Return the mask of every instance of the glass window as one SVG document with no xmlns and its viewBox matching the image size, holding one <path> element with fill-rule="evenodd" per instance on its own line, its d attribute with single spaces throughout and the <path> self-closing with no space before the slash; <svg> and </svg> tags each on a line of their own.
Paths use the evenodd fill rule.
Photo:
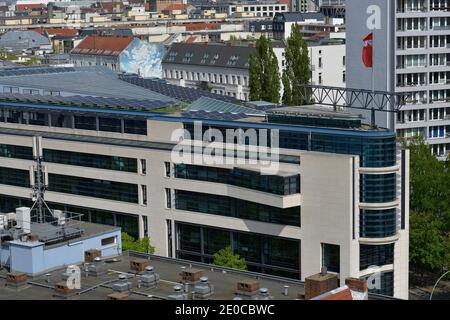
<svg viewBox="0 0 450 320">
<path fill-rule="evenodd" d="M 339 273 L 340 271 L 340 249 L 339 245 L 337 245 L 322 243 L 322 266 L 327 268 L 328 271 Z"/>
<path fill-rule="evenodd" d="M 82 178 L 78 177 L 53 174 L 49 174 L 49 191 L 59 192 L 79 195 L 127 202 L 138 203 L 138 189 L 136 184 L 123 183 L 97 179 Z"/>
<path fill-rule="evenodd" d="M 47 162 L 57 163 L 85 167 L 90 167 L 109 170 L 132 172 L 137 172 L 137 159 L 114 156 L 84 153 L 49 149 L 44 149 L 44 160 Z"/>
<path fill-rule="evenodd" d="M 29 188 L 30 186 L 30 178 L 29 171 L 3 167 L 0 167 L 0 184 Z"/>
<path fill-rule="evenodd" d="M 220 215 L 265 222 L 286 225 L 300 226 L 300 221 L 301 211 L 299 206 L 283 209 L 230 197 L 180 190 L 175 190 L 175 208 L 181 210 Z"/>
<path fill-rule="evenodd" d="M 393 264 L 394 256 L 394 245 L 392 242 L 391 244 L 381 245 L 366 245 L 360 244 L 360 270 L 368 268 L 371 266 L 381 266 L 391 264 Z"/>
<path fill-rule="evenodd" d="M 201 242 L 200 227 L 196 226 L 189 225 L 183 224 L 178 224 L 178 238 L 179 244 L 178 246 L 180 250 L 184 250 L 189 251 L 201 253 Z"/>
<path fill-rule="evenodd" d="M 30 160 L 33 159 L 33 155 L 32 148 L 30 147 L 21 146 L 4 144 L 0 144 L 0 157 L 14 158 Z"/>
<path fill-rule="evenodd" d="M 360 236 L 363 237 L 376 238 L 387 237 L 395 235 L 396 231 L 396 208 L 392 208 L 394 209 L 378 210 L 360 209 Z"/>
</svg>

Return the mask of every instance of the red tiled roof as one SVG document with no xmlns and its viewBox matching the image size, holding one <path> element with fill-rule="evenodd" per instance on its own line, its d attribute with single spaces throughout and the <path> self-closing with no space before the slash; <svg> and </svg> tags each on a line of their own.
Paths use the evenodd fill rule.
<svg viewBox="0 0 450 320">
<path fill-rule="evenodd" d="M 190 31 L 207 30 L 211 30 L 218 29 L 220 26 L 220 24 L 216 23 L 193 23 L 189 24 L 185 24 L 186 31 Z"/>
<path fill-rule="evenodd" d="M 62 37 L 73 37 L 77 36 L 79 32 L 77 29 L 69 28 L 50 28 L 46 29 L 42 28 L 35 29 L 36 32 L 40 32 L 39 33 L 44 35 L 46 32 L 49 36 L 50 35 Z"/>
<path fill-rule="evenodd" d="M 123 9 L 125 5 L 121 2 L 101 2 L 100 5 L 101 8 L 110 13 L 112 13 L 117 7 L 121 10 Z"/>
<path fill-rule="evenodd" d="M 46 5 L 44 4 L 17 4 L 16 6 L 16 10 L 19 11 L 23 11 L 37 9 L 45 9 L 46 7 Z"/>
<path fill-rule="evenodd" d="M 101 36 L 93 35 L 86 38 L 75 48 L 70 52 L 78 54 L 99 55 L 118 55 L 130 45 L 134 38 L 130 36 L 123 37 L 113 36 Z"/>
<path fill-rule="evenodd" d="M 353 300 L 352 295 L 350 289 L 348 289 L 335 293 L 331 294 L 325 297 L 320 299 L 321 300 Z"/>
<path fill-rule="evenodd" d="M 186 43 L 192 43 L 198 38 L 194 36 L 189 37 L 186 41 Z"/>
<path fill-rule="evenodd" d="M 166 11 L 181 10 L 185 10 L 189 7 L 193 5 L 189 4 L 177 3 L 174 3 L 166 6 L 163 10 Z"/>
</svg>

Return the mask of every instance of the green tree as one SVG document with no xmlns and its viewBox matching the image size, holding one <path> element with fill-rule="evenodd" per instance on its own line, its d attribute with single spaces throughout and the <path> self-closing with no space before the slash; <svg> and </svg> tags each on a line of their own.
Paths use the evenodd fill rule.
<svg viewBox="0 0 450 320">
<path fill-rule="evenodd" d="M 440 161 L 432 154 L 430 146 L 425 143 L 423 137 L 417 136 L 402 141 L 403 147 L 410 149 L 410 259 L 412 267 L 417 269 L 423 275 L 425 271 L 432 272 L 440 272 L 441 267 L 448 267 L 450 263 L 450 176 L 448 165 L 448 161 Z"/>
<path fill-rule="evenodd" d="M 214 258 L 213 263 L 215 265 L 231 268 L 241 270 L 246 270 L 247 268 L 246 262 L 245 259 L 236 254 L 237 255 L 233 254 L 233 253 L 230 246 L 228 246 L 223 249 L 219 250 L 218 252 L 214 254 Z"/>
<path fill-rule="evenodd" d="M 250 98 L 251 101 L 262 100 L 275 103 L 279 103 L 280 99 L 280 79 L 277 59 L 272 49 L 271 41 L 264 36 L 261 36 L 256 42 L 255 53 L 250 55 L 249 62 L 249 76 Z"/>
<path fill-rule="evenodd" d="M 311 75 L 309 53 L 306 41 L 303 38 L 298 24 L 294 24 L 291 30 L 291 33 L 286 43 L 285 55 L 286 59 L 286 67 L 283 76 L 283 84 L 285 87 L 285 83 L 289 82 L 289 86 L 286 86 L 283 96 L 283 103 L 286 105 L 301 105 L 306 102 L 301 93 L 300 84 L 309 84 Z M 310 96 L 310 90 L 307 90 L 307 96 Z"/>
<path fill-rule="evenodd" d="M 122 232 L 121 236 L 122 240 L 122 251 L 134 251 L 153 254 L 155 250 L 155 247 L 150 244 L 150 238 L 146 236 L 141 239 L 136 239 L 131 236 L 125 232 Z"/>
<path fill-rule="evenodd" d="M 283 73 L 282 77 L 283 89 L 283 93 L 282 102 L 283 104 L 288 106 L 293 105 L 292 100 L 292 90 L 289 78 L 289 76 L 285 70 Z"/>
<path fill-rule="evenodd" d="M 434 271 L 439 272 L 444 267 L 448 267 L 450 259 L 450 246 L 449 237 L 443 231 L 443 224 L 442 220 L 437 218 L 434 214 L 430 213 L 412 212 L 410 216 L 410 261 L 415 268 L 419 270 L 423 277 L 424 271 Z"/>
<path fill-rule="evenodd" d="M 419 136 L 402 141 L 403 143 L 410 151 L 410 183 L 411 191 L 410 195 L 411 203 L 411 210 L 418 212 L 432 212 L 438 216 L 445 219 L 445 215 L 449 219 L 450 205 L 450 174 L 448 166 L 448 162 L 438 160 L 432 153 L 429 145 L 426 144 L 423 138 Z"/>
</svg>

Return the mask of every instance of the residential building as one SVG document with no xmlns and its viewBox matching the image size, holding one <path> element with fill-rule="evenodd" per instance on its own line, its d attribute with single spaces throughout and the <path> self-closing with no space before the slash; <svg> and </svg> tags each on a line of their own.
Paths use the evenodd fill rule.
<svg viewBox="0 0 450 320">
<path fill-rule="evenodd" d="M 35 31 L 9 31 L 0 36 L 0 47 L 6 50 L 10 50 L 14 52 L 29 52 L 38 55 L 52 52 L 52 46 L 50 41 L 48 37 L 44 36 L 39 33 Z"/>
<path fill-rule="evenodd" d="M 165 54 L 162 62 L 163 74 L 163 78 L 170 83 L 186 87 L 207 89 L 214 93 L 233 97 L 242 100 L 249 100 L 248 60 L 250 55 L 254 48 L 242 46 L 230 46 L 219 44 L 210 44 L 206 45 L 202 44 L 174 43 Z"/>
<path fill-rule="evenodd" d="M 267 0 L 255 2 L 251 1 L 245 2 L 236 2 L 238 3 L 231 2 L 228 7 L 228 16 L 235 16 L 238 14 L 259 17 L 273 17 L 276 13 L 285 12 L 289 10 L 287 5 L 280 3 L 276 0 Z"/>
<path fill-rule="evenodd" d="M 86 38 L 81 42 L 70 52 L 71 60 L 75 66 L 105 66 L 114 71 L 120 71 L 120 62 L 119 55 L 134 41 L 134 37 L 99 36 L 93 35 Z"/>
<path fill-rule="evenodd" d="M 273 21 L 273 37 L 278 40 L 287 39 L 290 35 L 292 27 L 295 24 L 299 25 L 301 31 L 304 38 L 307 39 L 325 33 L 331 33 L 338 32 L 343 26 L 329 23 L 329 19 L 319 12 L 288 12 L 284 13 L 275 14 Z"/>
<path fill-rule="evenodd" d="M 372 82 L 371 69 L 365 68 L 361 61 L 362 39 L 373 31 L 374 63 L 374 89 L 408 94 L 406 104 L 397 114 L 376 113 L 376 121 L 379 125 L 395 129 L 399 137 L 423 136 L 430 145 L 434 154 L 441 159 L 445 159 L 450 151 L 450 14 L 448 0 L 412 0 L 380 1 L 381 16 L 389 18 L 381 20 L 381 29 L 369 30 L 366 22 L 369 16 L 365 13 L 371 1 L 348 0 L 346 4 L 347 16 L 347 61 L 347 83 L 349 87 L 370 89 Z"/>
<path fill-rule="evenodd" d="M 151 44 L 147 42 L 131 36 L 107 36 L 91 35 L 82 40 L 70 53 L 71 61 L 76 67 L 103 66 L 108 68 L 115 72 L 122 72 L 138 74 L 144 77 L 161 77 L 161 61 L 164 49 L 162 45 L 158 44 Z"/>
<path fill-rule="evenodd" d="M 319 8 L 317 0 L 293 0 L 291 6 L 291 11 L 296 12 L 307 12 L 318 11 Z"/>
<path fill-rule="evenodd" d="M 99 92 L 96 99 L 86 96 L 59 97 L 43 96 L 0 96 L 0 211 L 8 212 L 30 202 L 29 166 L 33 164 L 32 136 L 41 136 L 45 164 L 48 174 L 48 188 L 44 199 L 54 207 L 81 213 L 87 221 L 115 225 L 136 236 L 149 235 L 158 255 L 210 263 L 214 253 L 228 245 L 246 260 L 249 271 L 258 272 L 301 280 L 318 273 L 325 266 L 329 273 L 337 273 L 341 287 L 348 277 L 363 279 L 374 276 L 378 278 L 380 286 L 368 291 L 403 298 L 408 298 L 409 164 L 408 150 L 401 150 L 396 143 L 395 133 L 381 128 L 373 129 L 362 124 L 359 116 L 318 106 L 288 107 L 264 111 L 203 97 L 197 100 L 181 112 L 176 100 L 156 95 L 145 100 L 127 99 L 105 100 Z M 235 153 L 235 143 L 221 147 L 225 162 L 198 162 L 174 156 L 174 146 L 189 146 L 200 139 L 209 144 L 214 140 L 208 128 L 224 133 L 226 129 L 253 129 L 261 135 L 267 129 L 272 137 L 269 151 L 278 146 L 279 158 L 270 163 L 279 165 L 271 175 L 263 174 L 263 163 L 251 163 L 245 154 Z M 132 96 L 129 86 L 154 94 L 150 90 L 124 83 L 125 89 L 116 83 L 109 88 Z M 248 139 L 237 133 L 248 145 L 263 144 L 263 140 Z M 51 69 L 46 73 L 64 73 L 68 78 L 73 70 L 64 72 Z M 191 157 L 194 153 L 186 149 L 182 154 Z M 167 113 L 151 112 L 164 107 Z M 32 77 L 18 74 L 15 78 Z"/>
</svg>

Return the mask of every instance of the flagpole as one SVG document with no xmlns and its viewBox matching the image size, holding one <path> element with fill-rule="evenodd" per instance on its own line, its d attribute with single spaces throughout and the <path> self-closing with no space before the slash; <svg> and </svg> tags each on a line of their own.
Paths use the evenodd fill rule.
<svg viewBox="0 0 450 320">
<path fill-rule="evenodd" d="M 374 32 L 372 32 L 372 76 L 372 100 L 371 119 L 371 127 L 374 128 L 376 127 L 375 122 L 375 83 L 374 64 L 374 60 L 375 62 L 374 55 Z"/>
</svg>

